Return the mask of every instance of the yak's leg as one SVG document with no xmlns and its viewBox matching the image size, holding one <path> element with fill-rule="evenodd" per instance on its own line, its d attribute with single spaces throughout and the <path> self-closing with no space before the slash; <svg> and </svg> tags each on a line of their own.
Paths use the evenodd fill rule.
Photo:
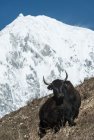
<svg viewBox="0 0 94 140">
<path fill-rule="evenodd" d="M 53 129 L 55 134 L 56 133 L 60 130 L 60 125 L 56 125 Z"/>
<path fill-rule="evenodd" d="M 64 117 L 63 126 L 65 126 L 67 121 Z"/>
<path fill-rule="evenodd" d="M 53 127 L 54 131 L 54 133 L 57 133 L 60 129 L 61 125 L 62 126 L 61 122 L 62 123 L 60 119 L 57 124 Z"/>
<path fill-rule="evenodd" d="M 78 118 L 79 110 L 80 109 L 76 110 L 75 111 L 75 112 L 73 116 L 73 119 Z"/>
<path fill-rule="evenodd" d="M 75 126 L 77 124 L 75 123 L 73 118 L 72 118 L 68 120 L 69 126 Z"/>
<path fill-rule="evenodd" d="M 42 122 L 42 120 L 39 125 L 39 129 L 38 136 L 39 134 L 40 138 L 43 138 L 46 133 L 46 127 L 47 127 L 45 123 L 46 122 Z"/>
</svg>

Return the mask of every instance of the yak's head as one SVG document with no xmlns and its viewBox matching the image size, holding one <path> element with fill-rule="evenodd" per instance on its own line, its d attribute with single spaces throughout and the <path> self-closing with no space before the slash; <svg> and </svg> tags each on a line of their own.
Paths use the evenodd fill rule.
<svg viewBox="0 0 94 140">
<path fill-rule="evenodd" d="M 54 97 L 57 99 L 63 99 L 64 97 L 65 91 L 66 93 L 66 88 L 65 81 L 67 80 L 68 76 L 67 71 L 66 74 L 66 78 L 63 80 L 57 79 L 50 83 L 46 82 L 43 76 L 43 79 L 44 83 L 49 86 L 47 87 L 49 90 L 53 90 Z"/>
</svg>

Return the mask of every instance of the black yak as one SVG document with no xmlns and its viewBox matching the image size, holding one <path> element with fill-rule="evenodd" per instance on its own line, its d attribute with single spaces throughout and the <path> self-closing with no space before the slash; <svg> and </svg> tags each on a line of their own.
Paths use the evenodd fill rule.
<svg viewBox="0 0 94 140">
<path fill-rule="evenodd" d="M 74 121 L 75 118 L 78 117 L 79 112 L 79 108 L 81 104 L 81 100 L 79 92 L 76 90 L 70 81 L 67 81 L 68 75 L 66 72 L 66 76 L 65 80 L 56 79 L 51 83 L 50 84 L 45 81 L 44 76 L 43 79 L 44 83 L 49 86 L 47 87 L 49 90 L 53 90 L 53 97 L 49 98 L 42 106 L 40 109 L 39 114 L 40 123 L 39 124 L 39 133 L 40 137 L 42 137 L 46 134 L 46 130 L 50 128 L 51 128 L 55 131 L 54 132 L 60 131 L 59 130 L 61 126 L 65 126 L 65 125 L 68 120 L 69 126 L 74 126 L 76 123 Z"/>
<path fill-rule="evenodd" d="M 50 83 L 46 82 L 43 76 L 43 79 L 44 83 L 49 86 L 47 87 L 49 90 L 53 90 L 53 95 L 54 93 L 55 98 L 59 104 L 63 102 L 62 101 L 63 97 L 65 102 L 66 100 L 67 104 L 69 104 L 71 107 L 70 112 L 72 113 L 71 116 L 72 123 L 68 125 L 72 126 L 70 125 L 73 124 L 75 125 L 75 123 L 73 122 L 75 118 L 77 118 L 79 113 L 79 109 L 81 104 L 81 98 L 79 92 L 76 90 L 71 82 L 66 79 L 68 79 L 68 75 L 66 71 L 65 70 L 66 74 L 66 78 L 63 80 L 57 79 Z M 65 119 L 64 125 L 65 125 L 67 120 L 66 121 L 66 116 Z M 65 108 L 65 112 L 68 112 L 66 111 L 67 109 L 66 109 Z M 69 109 L 68 107 L 68 111 Z"/>
</svg>

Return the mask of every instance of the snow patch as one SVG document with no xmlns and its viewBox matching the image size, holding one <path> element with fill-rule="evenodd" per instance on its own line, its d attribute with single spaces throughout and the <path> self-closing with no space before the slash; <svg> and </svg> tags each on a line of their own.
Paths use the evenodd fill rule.
<svg viewBox="0 0 94 140">
<path fill-rule="evenodd" d="M 8 113 L 17 109 L 25 105 L 29 99 L 31 100 L 45 96 L 52 93 L 48 91 L 46 86 L 43 82 L 43 76 L 45 76 L 46 80 L 50 82 L 57 78 L 63 79 L 65 78 L 65 74 L 64 70 L 66 70 L 68 74 L 68 78 L 75 86 L 85 79 L 83 78 L 94 76 L 94 31 L 87 29 L 79 27 L 71 26 L 58 21 L 52 18 L 44 16 L 38 16 L 34 17 L 29 15 L 30 16 L 25 16 L 21 13 L 14 21 L 0 32 L 0 115 L 1 117 Z"/>
</svg>

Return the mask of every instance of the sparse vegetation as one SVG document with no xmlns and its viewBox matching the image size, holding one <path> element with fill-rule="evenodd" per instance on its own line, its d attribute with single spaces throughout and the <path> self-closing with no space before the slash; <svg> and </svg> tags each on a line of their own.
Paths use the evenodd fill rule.
<svg viewBox="0 0 94 140">
<path fill-rule="evenodd" d="M 7 115 L 0 120 L 0 140 L 39 140 L 38 133 L 38 125 L 39 121 L 38 114 L 40 107 L 49 97 L 48 95 L 47 97 L 37 100 L 35 100 L 26 106 L 22 108 L 17 111 L 13 112 L 8 115 Z M 82 98 L 82 104 L 80 109 L 80 113 L 78 119 L 76 120 L 77 122 L 77 126 L 71 127 L 68 126 L 68 124 L 65 128 L 61 128 L 61 129 L 58 133 L 54 134 L 50 131 L 48 131 L 47 135 L 42 139 L 45 140 L 94 140 L 94 78 L 92 78 L 88 80 L 83 81 L 85 82 L 78 86 L 77 87 L 77 91 L 78 89 L 80 93 Z"/>
</svg>

